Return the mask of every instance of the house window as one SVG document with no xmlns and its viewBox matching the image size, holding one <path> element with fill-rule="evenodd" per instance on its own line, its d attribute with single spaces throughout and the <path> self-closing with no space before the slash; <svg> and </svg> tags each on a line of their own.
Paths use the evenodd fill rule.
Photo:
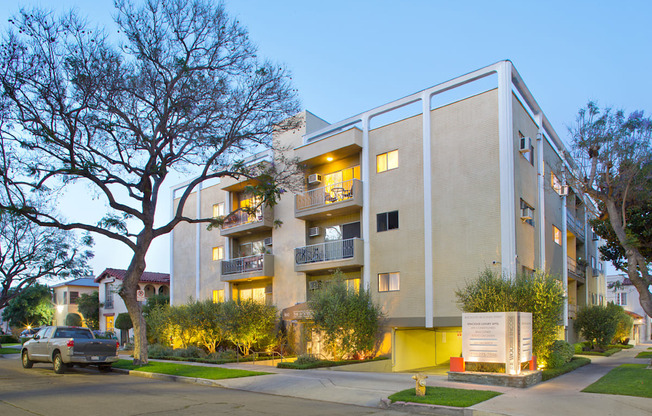
<svg viewBox="0 0 652 416">
<path fill-rule="evenodd" d="M 219 247 L 214 247 L 212 251 L 212 260 L 215 261 L 219 261 L 223 259 L 224 257 L 224 250 L 222 246 L 217 246 Z"/>
<path fill-rule="evenodd" d="M 250 300 L 261 303 L 265 303 L 265 288 L 251 288 L 239 290 L 239 298 L 241 301 Z"/>
<path fill-rule="evenodd" d="M 377 155 L 377 173 L 383 172 L 389 170 L 398 168 L 398 162 L 399 164 L 398 155 L 398 150 L 395 150 L 388 152 Z"/>
<path fill-rule="evenodd" d="M 591 267 L 592 269 L 596 269 L 597 265 L 596 264 L 596 258 L 594 256 L 590 256 Z"/>
<path fill-rule="evenodd" d="M 621 293 L 616 293 L 616 304 L 622 306 L 626 306 L 627 304 L 627 293 L 625 292 L 619 292 Z"/>
<path fill-rule="evenodd" d="M 399 228 L 399 218 L 398 211 L 393 211 L 389 212 L 381 213 L 377 214 L 377 232 L 380 232 Z"/>
<path fill-rule="evenodd" d="M 224 291 L 223 289 L 221 290 L 214 290 L 213 293 L 213 303 L 219 303 L 224 302 Z"/>
<path fill-rule="evenodd" d="M 400 288 L 400 272 L 392 272 L 390 273 L 384 273 L 378 274 L 378 292 L 398 291 Z"/>
<path fill-rule="evenodd" d="M 557 227 L 553 225 L 552 227 L 553 231 L 553 241 L 557 244 L 561 246 L 562 244 L 562 234 L 561 232 Z"/>
<path fill-rule="evenodd" d="M 359 277 L 354 279 L 346 279 L 345 282 L 349 291 L 354 291 L 355 293 L 359 293 L 360 285 L 360 281 Z"/>
<path fill-rule="evenodd" d="M 105 288 L 105 298 L 104 307 L 108 309 L 112 309 L 113 307 L 113 295 L 114 289 L 112 285 L 106 283 Z"/>
<path fill-rule="evenodd" d="M 224 203 L 213 204 L 213 218 L 223 217 L 225 214 L 224 207 Z"/>
<path fill-rule="evenodd" d="M 71 291 L 70 294 L 70 304 L 77 304 L 79 296 L 79 292 L 73 291 Z"/>
<path fill-rule="evenodd" d="M 63 303 L 64 305 L 67 304 L 67 293 L 65 290 L 63 293 Z"/>
</svg>

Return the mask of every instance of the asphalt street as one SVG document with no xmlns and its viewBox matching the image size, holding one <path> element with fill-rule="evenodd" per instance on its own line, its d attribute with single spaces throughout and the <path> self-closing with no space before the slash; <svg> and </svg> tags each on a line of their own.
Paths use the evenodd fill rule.
<svg viewBox="0 0 652 416">
<path fill-rule="evenodd" d="M 62 375 L 53 373 L 51 364 L 35 364 L 32 369 L 23 369 L 18 357 L 0 358 L 0 416 L 44 415 L 48 416 L 125 415 L 233 415 L 237 416 L 254 415 L 289 415 L 299 413 L 303 416 L 324 415 L 404 415 L 399 412 L 322 401 L 280 396 L 214 387 L 178 383 L 133 377 L 115 372 L 106 374 L 99 373 L 96 369 L 73 369 Z"/>
</svg>

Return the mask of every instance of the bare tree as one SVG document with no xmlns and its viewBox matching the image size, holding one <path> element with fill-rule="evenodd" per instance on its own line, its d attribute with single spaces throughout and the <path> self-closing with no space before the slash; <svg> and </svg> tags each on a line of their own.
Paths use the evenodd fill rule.
<svg viewBox="0 0 652 416">
<path fill-rule="evenodd" d="M 88 248 L 92 245 L 92 241 L 87 235 L 81 242 L 76 239 L 72 233 L 56 229 L 40 227 L 21 216 L 10 212 L 0 211 L 0 309 L 4 308 L 9 301 L 36 283 L 47 279 L 64 278 L 71 276 L 85 276 L 91 272 L 87 262 L 94 255 Z"/>
<path fill-rule="evenodd" d="M 259 59 L 244 27 L 228 16 L 223 7 L 207 0 L 146 0 L 142 7 L 125 0 L 117 0 L 117 34 L 93 28 L 73 13 L 58 19 L 41 10 L 23 11 L 12 21 L 14 28 L 7 33 L 0 49 L 0 77 L 2 100 L 0 107 L 3 147 L 12 149 L 6 155 L 2 177 L 5 196 L 9 202 L 5 207 L 40 225 L 67 230 L 78 229 L 100 234 L 129 247 L 133 253 L 120 293 L 133 320 L 135 335 L 134 363 L 148 362 L 145 323 L 136 295 L 138 282 L 146 266 L 145 257 L 153 239 L 168 233 L 181 222 L 219 224 L 222 219 L 184 217 L 183 209 L 193 189 L 207 179 L 225 177 L 259 177 L 258 191 L 266 203 L 274 203 L 282 191 L 275 179 L 279 168 L 272 163 L 264 175 L 250 171 L 240 162 L 243 154 L 272 146 L 273 132 L 296 127 L 296 123 L 281 123 L 299 110 L 288 72 L 283 67 Z M 33 202 L 73 183 L 83 183 L 90 188 L 89 196 L 103 199 L 109 208 L 107 213 L 98 223 L 67 221 L 36 208 Z M 171 171 L 198 173 L 180 196 L 172 219 L 157 227 L 154 221 L 163 182 Z M 119 47 L 111 42 L 119 37 Z"/>
<path fill-rule="evenodd" d="M 626 116 L 623 111 L 615 111 L 609 108 L 602 110 L 593 102 L 589 102 L 586 108 L 580 110 L 575 124 L 570 130 L 573 141 L 574 156 L 580 167 L 574 176 L 575 183 L 585 192 L 598 202 L 602 213 L 601 234 L 610 244 L 606 248 L 612 253 L 607 256 L 617 268 L 625 270 L 629 278 L 639 293 L 641 305 L 647 314 L 652 316 L 652 294 L 650 290 L 652 279 L 650 275 L 650 248 L 639 232 L 649 227 L 641 226 L 640 207 L 649 206 L 652 198 L 652 120 L 644 116 L 643 112 L 636 111 Z M 618 261 L 621 254 L 626 261 Z M 619 246 L 614 251 L 614 245 Z"/>
</svg>

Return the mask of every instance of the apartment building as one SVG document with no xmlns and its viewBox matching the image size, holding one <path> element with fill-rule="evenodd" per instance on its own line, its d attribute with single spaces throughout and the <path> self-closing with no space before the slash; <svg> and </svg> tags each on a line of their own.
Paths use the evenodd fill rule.
<svg viewBox="0 0 652 416">
<path fill-rule="evenodd" d="M 307 111 L 297 115 L 305 121 L 300 128 L 280 134 L 274 139 L 290 150 L 286 156 L 298 158 L 305 168 L 305 189 L 293 195 L 285 194 L 276 206 L 251 213 L 241 209 L 255 203 L 245 192 L 247 183 L 228 179 L 196 188 L 185 208 L 186 215 L 198 217 L 236 213 L 220 230 L 207 231 L 205 225 L 181 225 L 174 230 L 171 241 L 171 293 L 173 305 L 183 303 L 189 298 L 222 300 L 251 298 L 276 305 L 287 324 L 300 326 L 311 317 L 305 302 L 339 268 L 351 286 L 368 288 L 387 316 L 382 350 L 392 354 L 392 370 L 399 371 L 441 364 L 461 353 L 461 313 L 453 293 L 488 267 L 512 275 L 541 268 L 559 276 L 569 296 L 563 322 L 568 340 L 574 340 L 573 319 L 578 306 L 604 302 L 604 270 L 597 253 L 598 242 L 587 223 L 595 208 L 589 199 L 567 184 L 564 176 L 575 167 L 562 143 L 510 61 L 503 61 L 375 108 L 332 125 Z M 305 351 L 319 353 L 320 342 L 306 333 Z M 246 163 L 260 163 L 273 154 L 253 155 Z M 173 187 L 172 210 L 184 185 Z M 274 228 L 274 220 L 281 220 L 282 227 Z"/>
<path fill-rule="evenodd" d="M 93 277 L 87 278 L 79 278 L 58 284 L 51 287 L 53 294 L 53 302 L 55 306 L 55 311 L 53 319 L 53 325 L 65 325 L 65 319 L 69 313 L 77 314 L 83 320 L 83 316 L 79 312 L 77 302 L 79 297 L 84 294 L 89 295 L 98 290 L 98 284 L 94 282 Z M 84 321 L 83 326 L 87 326 Z"/>
</svg>

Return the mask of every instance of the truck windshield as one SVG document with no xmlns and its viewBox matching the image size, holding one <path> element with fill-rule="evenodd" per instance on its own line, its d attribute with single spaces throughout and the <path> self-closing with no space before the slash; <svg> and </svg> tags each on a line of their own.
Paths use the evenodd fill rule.
<svg viewBox="0 0 652 416">
<path fill-rule="evenodd" d="M 86 329 L 78 328 L 60 328 L 56 330 L 53 338 L 67 338 L 88 339 L 92 339 L 93 337 L 90 331 Z"/>
</svg>

